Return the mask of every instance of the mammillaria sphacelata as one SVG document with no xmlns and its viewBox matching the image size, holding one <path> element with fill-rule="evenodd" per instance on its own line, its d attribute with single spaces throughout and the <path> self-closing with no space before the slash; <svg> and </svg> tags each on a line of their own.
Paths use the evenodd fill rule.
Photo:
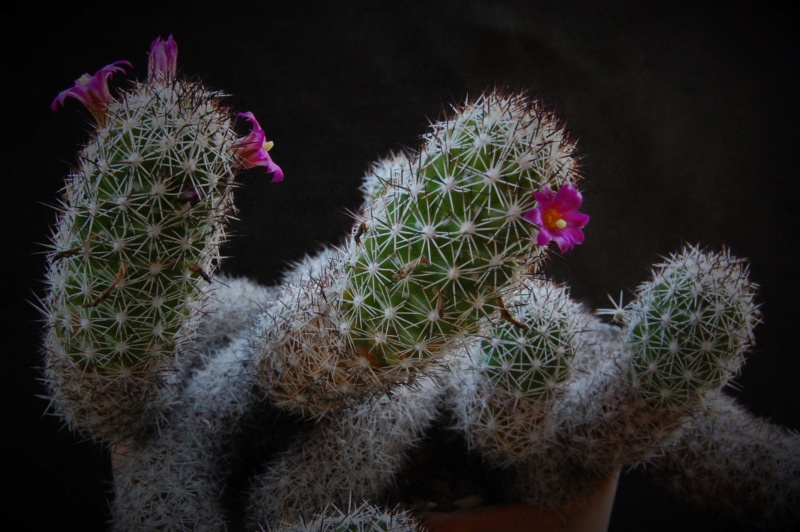
<svg viewBox="0 0 800 532">
<path fill-rule="evenodd" d="M 599 480 L 626 466 L 643 465 L 694 503 L 748 522 L 788 528 L 800 522 L 800 437 L 752 416 L 721 392 L 752 346 L 761 314 L 745 260 L 690 245 L 658 266 L 631 303 L 614 309 L 615 324 L 570 297 L 568 287 L 544 279 L 540 265 L 553 244 L 563 253 L 582 243 L 589 216 L 583 212 L 575 145 L 556 116 L 530 95 L 494 89 L 455 107 L 423 135 L 416 151 L 398 152 L 374 164 L 363 180 L 364 204 L 343 241 L 295 263 L 273 287 L 215 274 L 228 218 L 233 214 L 237 172 L 259 166 L 277 182 L 285 175 L 269 154 L 272 144 L 252 112 L 234 113 L 223 105 L 225 95 L 186 78 L 177 67 L 177 45 L 171 37 L 151 43 L 148 78 L 113 92 L 108 83 L 132 64 L 121 60 L 83 77 L 53 100 L 53 110 L 75 99 L 91 112 L 95 125 L 64 188 L 48 257 L 47 288 L 40 305 L 44 316 L 44 374 L 53 410 L 72 430 L 117 449 L 113 510 L 116 530 L 283 529 L 411 530 L 418 525 L 410 513 L 378 508 L 412 451 L 445 413 L 472 452 L 511 472 L 509 490 L 520 503 L 555 508 L 585 496 Z"/>
</svg>

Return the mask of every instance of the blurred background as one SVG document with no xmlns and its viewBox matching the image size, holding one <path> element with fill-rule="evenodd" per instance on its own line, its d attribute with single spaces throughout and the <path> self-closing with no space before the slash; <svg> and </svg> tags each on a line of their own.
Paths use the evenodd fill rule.
<svg viewBox="0 0 800 532">
<path fill-rule="evenodd" d="M 179 46 L 179 69 L 229 93 L 233 111 L 253 111 L 275 146 L 270 153 L 286 174 L 285 182 L 273 184 L 257 170 L 243 173 L 237 199 L 239 210 L 223 271 L 273 283 L 287 263 L 341 239 L 351 224 L 347 212 L 360 206 L 359 184 L 370 163 L 394 151 L 414 147 L 430 120 L 440 118 L 448 106 L 496 86 L 528 91 L 554 108 L 577 141 L 584 174 L 584 209 L 591 217 L 583 246 L 548 261 L 548 274 L 571 285 L 573 295 L 594 308 L 610 306 L 609 296 L 627 295 L 648 276 L 651 265 L 688 242 L 719 249 L 726 245 L 737 255 L 751 260 L 752 279 L 760 285 L 764 322 L 757 330 L 757 348 L 730 393 L 757 414 L 800 430 L 800 359 L 792 329 L 797 326 L 798 278 L 792 245 L 797 229 L 798 125 L 796 20 L 779 4 L 697 1 L 680 7 L 675 2 L 481 1 L 338 2 L 132 3 L 86 2 L 45 7 L 35 2 L 9 2 L 1 8 L 3 31 L 3 196 L 2 325 L 6 339 L 2 371 L 2 479 L 7 492 L 0 500 L 0 522 L 7 530 L 106 529 L 110 468 L 103 448 L 75 438 L 46 412 L 38 377 L 40 330 L 35 302 L 42 289 L 45 247 L 55 215 L 52 207 L 79 147 L 87 138 L 88 115 L 73 99 L 55 115 L 49 110 L 52 99 L 81 75 L 123 58 L 135 64 L 128 77 L 144 78 L 150 41 L 173 34 Z M 692 509 L 636 471 L 622 476 L 610 530 L 672 530 L 692 524 L 710 530 L 731 530 L 716 517 Z"/>
</svg>

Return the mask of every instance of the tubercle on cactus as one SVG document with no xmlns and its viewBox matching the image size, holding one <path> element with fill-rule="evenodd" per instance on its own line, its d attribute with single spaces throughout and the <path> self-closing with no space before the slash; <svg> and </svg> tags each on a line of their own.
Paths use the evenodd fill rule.
<svg viewBox="0 0 800 532">
<path fill-rule="evenodd" d="M 167 41 L 157 38 L 151 45 L 148 79 L 134 83 L 113 98 L 107 80 L 127 62 L 116 62 L 62 93 L 53 101 L 53 110 L 68 97 L 79 99 L 96 118 L 96 127 L 78 157 L 78 164 L 67 181 L 51 246 L 47 276 L 48 294 L 42 304 L 47 326 L 45 350 L 55 406 L 69 418 L 74 407 L 69 404 L 76 401 L 109 401 L 109 405 L 97 407 L 104 413 L 113 410 L 115 401 L 125 402 L 124 393 L 98 395 L 89 392 L 96 387 L 132 386 L 131 380 L 144 382 L 163 374 L 192 335 L 200 309 L 208 291 L 210 278 L 220 262 L 219 248 L 225 237 L 225 225 L 235 210 L 232 197 L 237 172 L 260 164 L 244 156 L 230 111 L 222 103 L 223 94 L 177 75 L 177 46 L 171 36 Z M 95 432 L 103 422 L 96 420 L 88 432 Z M 103 432 L 99 439 L 119 438 Z M 92 380 L 119 382 L 100 385 Z M 81 425 L 76 417 L 69 422 Z M 77 397 L 62 401 L 66 395 Z"/>
</svg>

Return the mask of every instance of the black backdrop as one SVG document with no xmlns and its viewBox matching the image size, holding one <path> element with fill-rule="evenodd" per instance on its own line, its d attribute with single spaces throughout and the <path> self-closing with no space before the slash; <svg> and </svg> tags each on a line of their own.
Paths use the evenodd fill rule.
<svg viewBox="0 0 800 532">
<path fill-rule="evenodd" d="M 270 283 L 286 264 L 328 242 L 337 243 L 350 223 L 346 211 L 359 205 L 358 185 L 370 162 L 395 150 L 415 146 L 429 119 L 437 118 L 446 106 L 497 84 L 528 90 L 552 105 L 567 122 L 583 156 L 585 209 L 592 216 L 583 246 L 549 261 L 550 274 L 571 284 L 574 296 L 597 308 L 609 305 L 607 295 L 631 290 L 647 277 L 650 265 L 689 242 L 716 247 L 728 244 L 735 254 L 751 259 L 753 279 L 760 284 L 765 321 L 757 331 L 758 348 L 732 392 L 757 413 L 785 425 L 800 429 L 800 362 L 792 336 L 797 316 L 798 286 L 791 245 L 797 226 L 796 168 L 798 109 L 795 80 L 797 42 L 789 13 L 764 1 L 741 9 L 728 2 L 699 1 L 679 8 L 675 3 L 547 1 L 505 2 L 476 1 L 295 3 L 264 1 L 256 3 L 132 3 L 84 2 L 80 7 L 14 3 L 3 7 L 3 152 L 2 324 L 6 340 L 3 358 L 3 486 L 10 491 L 0 497 L 3 516 L 14 530 L 102 530 L 107 516 L 108 464 L 101 448 L 75 439 L 45 412 L 37 377 L 39 326 L 32 302 L 40 291 L 44 268 L 43 250 L 54 215 L 50 208 L 85 134 L 86 115 L 74 101 L 55 115 L 48 108 L 54 96 L 81 75 L 123 58 L 134 63 L 133 77 L 145 76 L 147 47 L 154 38 L 172 33 L 180 46 L 179 68 L 232 95 L 229 102 L 235 111 L 252 110 L 275 143 L 272 155 L 287 174 L 284 182 L 274 185 L 257 170 L 244 174 L 237 198 L 240 212 L 222 269 Z M 692 510 L 639 474 L 623 475 L 610 529 L 670 530 L 691 523 L 722 529 L 713 516 Z"/>
</svg>

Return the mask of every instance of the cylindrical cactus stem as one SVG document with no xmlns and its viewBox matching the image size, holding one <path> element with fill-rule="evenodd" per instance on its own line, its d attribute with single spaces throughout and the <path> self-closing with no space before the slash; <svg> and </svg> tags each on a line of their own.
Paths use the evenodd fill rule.
<svg viewBox="0 0 800 532">
<path fill-rule="evenodd" d="M 397 154 L 375 165 L 363 185 L 366 202 L 348 243 L 287 278 L 280 296 L 266 309 L 253 337 L 265 386 L 276 403 L 309 416 L 321 416 L 343 399 L 384 392 L 394 383 L 407 383 L 442 357 L 443 353 L 468 335 L 477 333 L 484 319 L 504 310 L 503 293 L 522 274 L 535 268 L 542 257 L 552 229 L 565 247 L 581 241 L 586 215 L 574 212 L 582 200 L 574 186 L 580 179 L 576 166 L 574 146 L 556 118 L 528 96 L 492 92 L 457 110 L 454 117 L 433 126 L 419 154 Z M 552 195 L 551 187 L 566 191 L 539 227 L 527 216 Z M 544 201 L 534 196 L 542 190 Z"/>
<path fill-rule="evenodd" d="M 581 463 L 584 442 L 576 439 L 575 445 L 581 447 L 581 452 L 573 452 L 574 446 L 565 444 L 574 425 L 584 421 L 576 419 L 578 412 L 565 412 L 564 405 L 579 391 L 574 388 L 587 373 L 598 368 L 614 338 L 588 332 L 599 324 L 580 304 L 570 299 L 567 288 L 541 280 L 527 280 L 519 286 L 507 303 L 517 323 L 499 320 L 475 339 L 470 349 L 459 357 L 459 364 L 448 376 L 448 405 L 454 413 L 455 428 L 463 433 L 469 448 L 494 466 L 507 469 L 513 477 L 509 481 L 509 492 L 526 504 L 544 507 L 562 506 L 588 493 L 600 479 L 614 470 L 615 464 L 610 464 L 608 469 L 594 469 Z M 561 417 L 572 414 L 572 418 Z"/>
<path fill-rule="evenodd" d="M 552 445 L 554 434 L 548 432 L 556 423 L 548 422 L 557 400 L 565 394 L 572 372 L 573 358 L 581 348 L 581 334 L 585 326 L 584 312 L 569 298 L 566 288 L 538 280 L 529 280 L 522 283 L 506 302 L 508 312 L 513 314 L 515 322 L 499 319 L 476 338 L 460 363 L 459 370 L 450 374 L 451 400 L 456 412 L 457 425 L 466 436 L 469 447 L 477 450 L 493 464 L 500 467 L 512 466 Z"/>
<path fill-rule="evenodd" d="M 190 339 L 213 272 L 217 266 L 227 220 L 233 210 L 232 195 L 236 170 L 254 165 L 234 131 L 231 113 L 222 104 L 222 95 L 175 74 L 177 47 L 171 39 L 152 43 L 149 77 L 113 99 L 106 84 L 110 66 L 58 96 L 53 106 L 71 96 L 83 102 L 97 118 L 97 126 L 78 158 L 78 164 L 67 181 L 48 259 L 47 293 L 42 304 L 45 321 L 45 376 L 54 409 L 74 429 L 94 439 L 116 442 L 142 432 L 152 418 L 154 391 L 171 370 L 180 348 Z"/>
<path fill-rule="evenodd" d="M 540 232 L 524 218 L 537 202 L 533 193 L 542 189 L 572 187 L 578 180 L 572 145 L 554 117 L 526 97 L 492 93 L 461 110 L 455 118 L 435 126 L 422 153 L 411 159 L 401 155 L 376 166 L 376 177 L 365 183 L 366 206 L 349 248 L 325 253 L 302 264 L 286 278 L 279 296 L 265 308 L 252 338 L 260 373 L 271 398 L 279 405 L 310 416 L 323 417 L 343 399 L 384 393 L 393 383 L 407 383 L 434 358 L 471 333 L 476 333 L 487 316 L 514 322 L 503 301 L 504 292 L 542 255 Z M 558 215 L 551 220 L 559 231 L 569 224 Z M 576 194 L 568 204 L 573 211 L 581 201 Z M 366 332 L 377 324 L 385 328 Z M 580 225 L 575 217 L 568 222 Z"/>
<path fill-rule="evenodd" d="M 756 417 L 724 393 L 717 392 L 707 394 L 702 409 L 681 432 L 679 437 L 665 447 L 646 464 L 648 473 L 682 498 L 701 508 L 743 523 L 749 523 L 763 530 L 797 530 L 800 526 L 800 436 L 797 432 Z"/>
<path fill-rule="evenodd" d="M 627 371 L 629 379 L 645 401 L 657 404 L 667 411 L 692 411 L 707 392 L 721 389 L 739 369 L 754 339 L 753 331 L 761 317 L 755 301 L 756 286 L 748 279 L 749 269 L 746 262 L 732 256 L 728 250 L 717 253 L 707 252 L 695 246 L 688 246 L 680 253 L 673 255 L 655 271 L 653 279 L 638 287 L 637 297 L 625 310 L 624 343 L 632 354 Z"/>
<path fill-rule="evenodd" d="M 238 340 L 211 358 L 203 357 L 206 367 L 197 372 L 176 400 L 162 411 L 160 429 L 149 438 L 142 438 L 128 444 L 114 472 L 113 531 L 145 530 L 191 530 L 226 531 L 233 520 L 224 503 L 224 495 L 229 488 L 229 474 L 236 461 L 234 439 L 244 428 L 254 424 L 252 418 L 256 403 L 264 397 L 247 368 L 247 342 Z"/>
<path fill-rule="evenodd" d="M 252 361 L 245 332 L 250 319 L 274 290 L 241 278 L 218 276 L 204 306 L 197 333 L 188 350 L 192 354 L 184 359 L 183 373 L 175 389 L 175 399 L 162 410 L 158 430 L 150 436 L 127 444 L 114 472 L 113 529 L 122 531 L 139 530 L 231 530 L 237 522 L 239 508 L 232 501 L 232 497 L 243 482 L 236 478 L 243 463 L 278 438 L 288 438 L 293 432 L 295 420 L 287 418 L 265 401 L 263 388 L 256 382 L 250 367 Z M 276 430 L 278 424 L 287 431 Z"/>
<path fill-rule="evenodd" d="M 402 386 L 383 396 L 341 409 L 321 420 L 306 434 L 302 436 L 288 449 L 267 465 L 267 470 L 259 476 L 250 493 L 248 508 L 249 529 L 271 529 L 284 520 L 291 522 L 323 511 L 326 506 L 332 504 L 342 508 L 351 500 L 377 500 L 394 484 L 395 477 L 407 461 L 408 452 L 422 441 L 426 431 L 434 423 L 443 392 L 439 382 L 431 378 L 421 377 L 411 386 Z"/>
<path fill-rule="evenodd" d="M 500 308 L 502 289 L 524 269 L 533 267 L 545 248 L 535 246 L 538 229 L 524 218 L 536 203 L 533 193 L 548 187 L 570 186 L 578 182 L 573 145 L 559 122 L 537 102 L 524 95 L 509 95 L 495 90 L 458 109 L 452 118 L 433 125 L 420 152 L 383 187 L 383 194 L 372 202 L 359 227 L 357 242 L 346 265 L 341 298 L 340 330 L 359 354 L 376 367 L 399 364 L 406 359 L 425 359 L 447 347 L 452 338 L 477 333 L 480 321 Z"/>
</svg>

